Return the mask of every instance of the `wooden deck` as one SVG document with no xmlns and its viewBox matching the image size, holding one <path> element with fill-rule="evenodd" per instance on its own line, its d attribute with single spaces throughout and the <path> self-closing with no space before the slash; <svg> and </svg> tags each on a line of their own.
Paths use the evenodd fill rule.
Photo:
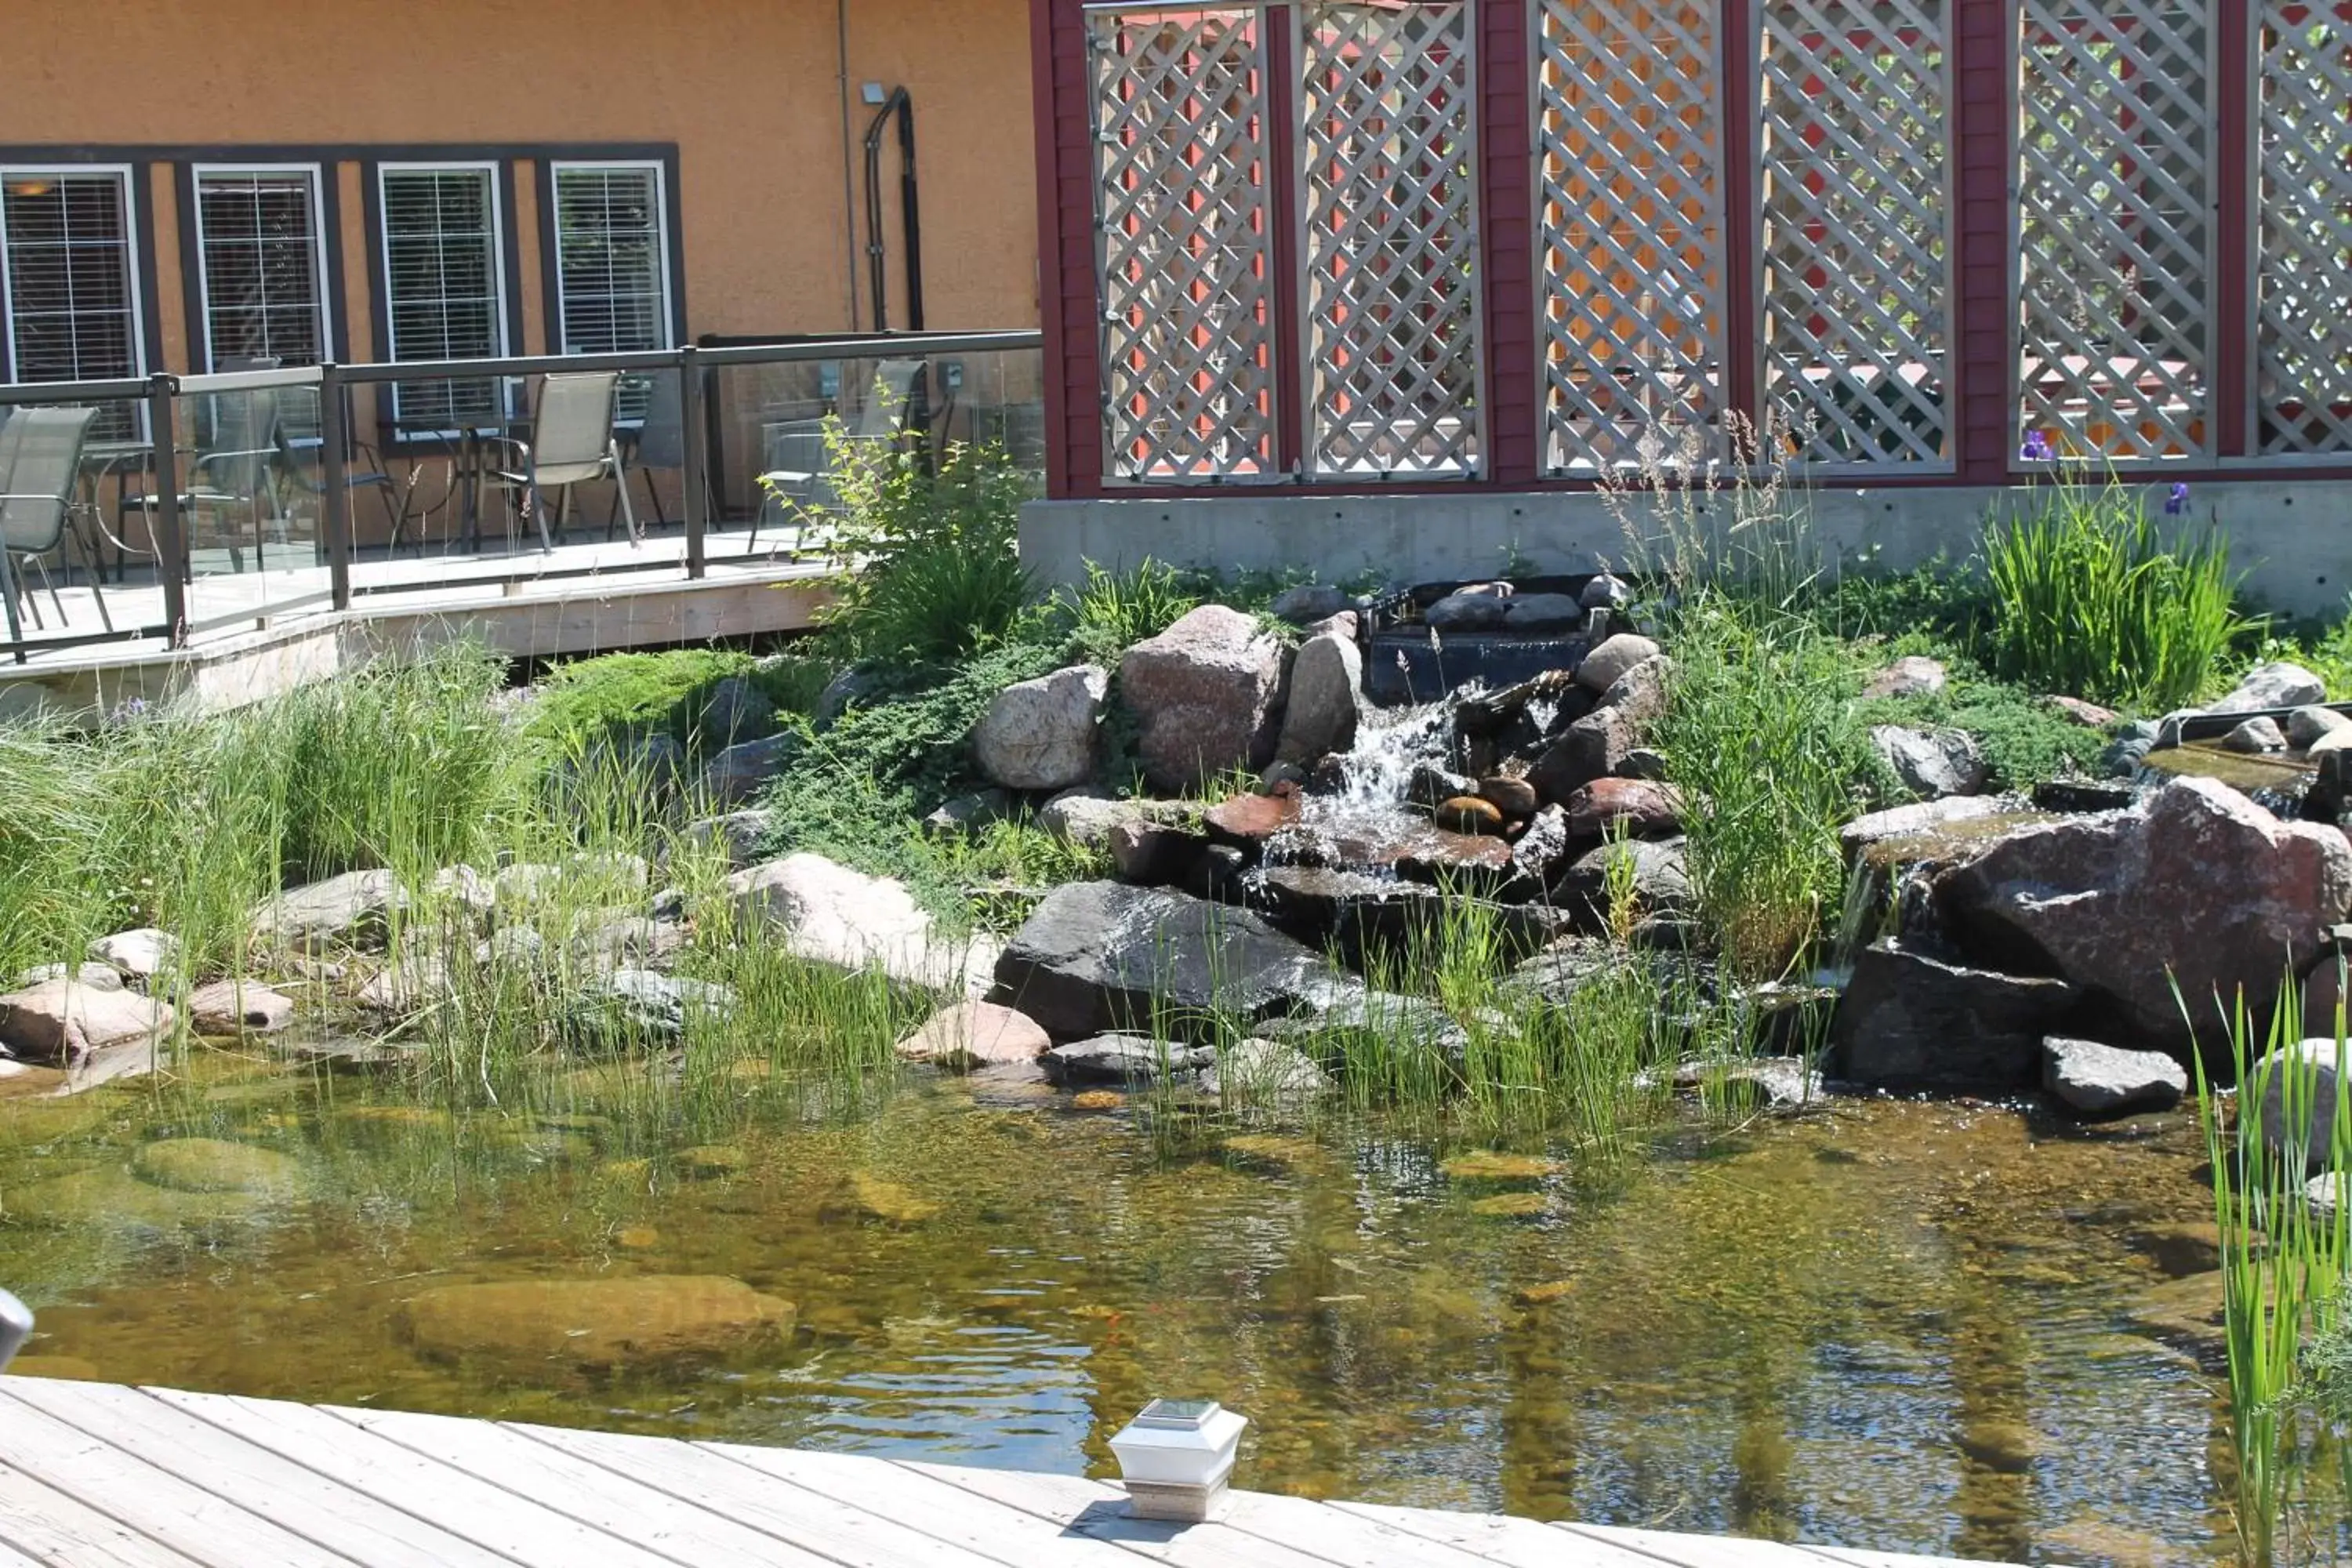
<svg viewBox="0 0 2352 1568">
<path fill-rule="evenodd" d="M 1185 1568 L 1932 1568 L 1940 1559 L 1238 1493 L 1218 1522 L 1184 1528 L 1128 1520 L 1118 1487 L 1084 1479 L 91 1384 L 0 1377 L 0 1568 L 29 1563 L 120 1568 L 289 1568 L 292 1565 L 530 1565 L 533 1568 L 717 1568 L 736 1564 L 850 1568 L 1129 1568 L 1140 1560 Z"/>
<path fill-rule="evenodd" d="M 154 637 L 35 647 L 21 664 L 0 652 L 0 717 L 36 707 L 69 712 L 104 711 L 131 698 L 151 702 L 184 695 L 213 710 L 261 700 L 389 652 L 402 652 L 464 637 L 520 658 L 565 656 L 797 631 L 812 626 L 827 597 L 823 565 L 793 559 L 777 530 L 751 543 L 743 532 L 713 533 L 707 576 L 687 577 L 683 540 L 673 531 L 634 548 L 625 542 L 578 541 L 548 552 L 373 555 L 352 566 L 353 606 L 332 610 L 329 574 L 302 549 L 284 569 L 200 574 L 188 589 L 189 641 L 177 649 Z M 150 581 L 96 587 L 81 575 L 60 590 L 68 637 L 101 632 L 96 595 L 102 595 L 116 628 L 156 628 L 163 620 L 162 589 Z M 57 606 L 45 591 L 37 596 L 46 631 L 26 625 L 30 639 L 58 630 Z"/>
</svg>

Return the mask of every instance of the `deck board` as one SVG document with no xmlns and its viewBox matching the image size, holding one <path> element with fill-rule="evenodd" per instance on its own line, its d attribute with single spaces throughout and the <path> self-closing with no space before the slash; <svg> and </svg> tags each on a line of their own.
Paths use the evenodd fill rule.
<svg viewBox="0 0 2352 1568">
<path fill-rule="evenodd" d="M 930 1463 L 113 1385 L 0 1377 L 0 1568 L 1952 1568 L 1928 1557 L 1235 1492 L 1218 1521 L 1184 1527 L 1128 1518 L 1120 1488 L 1080 1476 L 979 1469 Z"/>
</svg>

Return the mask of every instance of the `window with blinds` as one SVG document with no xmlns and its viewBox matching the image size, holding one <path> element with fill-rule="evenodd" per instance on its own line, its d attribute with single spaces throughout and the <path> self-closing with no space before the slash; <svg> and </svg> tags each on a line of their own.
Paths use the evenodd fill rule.
<svg viewBox="0 0 2352 1568">
<path fill-rule="evenodd" d="M 11 373 L 20 382 L 113 379 L 143 374 L 127 171 L 83 169 L 67 171 L 0 168 L 0 289 L 5 289 Z M 137 405 L 103 405 L 90 433 L 95 439 L 131 439 L 139 434 Z"/>
<path fill-rule="evenodd" d="M 379 173 L 388 337 L 393 362 L 496 357 L 505 353 L 505 304 L 495 170 L 489 165 L 404 165 L 383 167 Z M 504 413 L 499 381 L 401 382 L 394 389 L 394 425 L 404 433 L 454 431 L 495 423 Z"/>
<path fill-rule="evenodd" d="M 573 353 L 661 351 L 672 347 L 663 172 L 659 163 L 558 163 L 553 165 L 556 273 L 562 353 Z M 645 377 L 630 377 L 623 383 L 615 408 L 620 419 L 641 419 L 648 394 Z"/>
<path fill-rule="evenodd" d="M 207 362 L 215 371 L 240 361 L 272 360 L 284 367 L 323 363 L 328 338 L 322 253 L 323 240 L 316 168 L 238 170 L 200 167 L 195 174 L 197 237 Z"/>
</svg>

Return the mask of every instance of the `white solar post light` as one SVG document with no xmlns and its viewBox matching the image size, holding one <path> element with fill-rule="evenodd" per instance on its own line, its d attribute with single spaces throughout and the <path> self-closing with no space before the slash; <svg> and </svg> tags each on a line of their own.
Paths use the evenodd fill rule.
<svg viewBox="0 0 2352 1568">
<path fill-rule="evenodd" d="M 1216 1401 L 1154 1399 L 1110 1441 L 1130 1499 L 1129 1513 L 1139 1518 L 1193 1523 L 1208 1521 L 1223 1504 L 1246 1416 L 1224 1410 Z"/>
</svg>

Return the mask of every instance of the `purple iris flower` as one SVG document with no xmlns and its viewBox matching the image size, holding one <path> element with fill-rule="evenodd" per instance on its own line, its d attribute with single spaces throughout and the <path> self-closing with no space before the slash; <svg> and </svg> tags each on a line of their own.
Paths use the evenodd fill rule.
<svg viewBox="0 0 2352 1568">
<path fill-rule="evenodd" d="M 2053 461 L 2056 454 L 2046 431 L 2036 429 L 2029 431 L 2021 450 L 2021 457 L 2027 461 Z"/>
<path fill-rule="evenodd" d="M 2183 515 L 2189 510 L 2189 487 L 2185 481 L 2177 481 L 2171 484 L 2164 508 L 2166 514 L 2175 516 Z"/>
</svg>

